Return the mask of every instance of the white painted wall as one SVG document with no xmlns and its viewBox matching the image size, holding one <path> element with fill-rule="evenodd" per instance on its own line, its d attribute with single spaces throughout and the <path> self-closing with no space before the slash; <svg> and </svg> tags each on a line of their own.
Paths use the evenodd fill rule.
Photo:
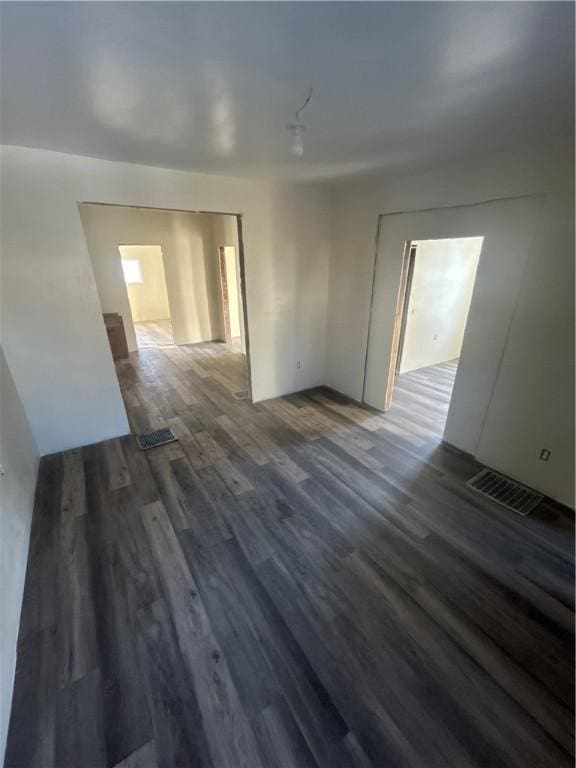
<svg viewBox="0 0 576 768">
<path fill-rule="evenodd" d="M 403 346 L 399 369 L 402 373 L 456 359 L 460 356 L 482 242 L 482 238 L 455 238 L 411 242 L 417 249 L 408 302 Z"/>
<path fill-rule="evenodd" d="M 523 195 L 542 195 L 542 203 L 534 223 L 534 238 L 521 273 L 512 281 L 515 294 L 496 301 L 499 309 L 503 300 L 513 304 L 501 352 L 489 380 L 481 384 L 487 403 L 476 455 L 481 461 L 572 506 L 574 502 L 574 388 L 573 384 L 574 354 L 573 310 L 574 303 L 573 156 L 571 143 L 558 141 L 546 147 L 525 148 L 411 176 L 387 180 L 381 178 L 344 184 L 333 190 L 332 238 L 326 379 L 329 385 L 359 400 L 362 396 L 378 219 L 379 215 L 469 204 Z M 391 268 L 389 302 L 396 299 L 398 274 Z M 548 464 L 537 459 L 541 447 L 549 448 L 553 454 Z M 511 231 L 511 240 L 524 237 L 523 231 Z M 484 265 L 482 252 L 478 277 Z M 499 288 L 490 282 L 487 291 Z"/>
<path fill-rule="evenodd" d="M 133 322 L 142 322 L 160 320 L 166 320 L 170 318 L 170 310 L 167 293 L 162 250 L 160 246 L 120 245 L 118 249 L 122 260 L 135 261 L 139 264 L 142 282 L 126 283 L 127 293 Z"/>
<path fill-rule="evenodd" d="M 3 762 L 9 719 L 16 660 L 16 648 L 26 569 L 39 454 L 11 375 L 0 346 L 0 463 L 5 471 L 0 480 L 0 762 Z"/>
<path fill-rule="evenodd" d="M 5 284 L 4 351 L 41 453 L 58 451 L 128 432 L 128 426 L 103 323 L 99 298 L 78 209 L 78 202 L 100 202 L 191 211 L 224 211 L 243 215 L 253 399 L 260 400 L 323 383 L 329 260 L 329 192 L 312 186 L 253 181 L 139 166 L 13 146 L 3 146 L 1 156 L 3 277 Z"/>
</svg>

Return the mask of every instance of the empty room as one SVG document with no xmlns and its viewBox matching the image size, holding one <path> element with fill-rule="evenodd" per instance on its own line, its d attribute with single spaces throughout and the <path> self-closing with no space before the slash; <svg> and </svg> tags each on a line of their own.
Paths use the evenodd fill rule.
<svg viewBox="0 0 576 768">
<path fill-rule="evenodd" d="M 567 768 L 574 764 L 574 404 L 574 107 L 575 5 L 570 2 L 0 2 L 0 759 L 5 768 Z"/>
</svg>

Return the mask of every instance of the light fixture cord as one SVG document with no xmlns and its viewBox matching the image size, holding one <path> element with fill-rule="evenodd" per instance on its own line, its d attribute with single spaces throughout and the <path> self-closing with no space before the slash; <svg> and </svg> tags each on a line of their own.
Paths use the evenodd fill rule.
<svg viewBox="0 0 576 768">
<path fill-rule="evenodd" d="M 306 107 L 309 103 L 311 99 L 313 91 L 313 87 L 310 87 L 306 98 L 304 102 L 300 108 L 296 111 L 295 115 L 297 124 L 300 123 L 300 114 Z"/>
</svg>

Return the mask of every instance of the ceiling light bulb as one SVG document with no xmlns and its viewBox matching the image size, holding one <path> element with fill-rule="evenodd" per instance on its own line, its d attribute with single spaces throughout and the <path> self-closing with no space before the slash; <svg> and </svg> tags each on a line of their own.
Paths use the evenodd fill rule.
<svg viewBox="0 0 576 768">
<path fill-rule="evenodd" d="M 295 123 L 287 125 L 287 129 L 291 131 L 293 136 L 293 142 L 290 150 L 293 155 L 298 157 L 302 156 L 304 151 L 303 140 L 303 133 L 305 129 L 304 125 L 300 123 Z"/>
<path fill-rule="evenodd" d="M 291 150 L 292 155 L 298 157 L 302 156 L 304 151 L 303 140 L 303 134 L 306 127 L 300 120 L 300 116 L 302 112 L 308 105 L 312 97 L 313 90 L 310 86 L 305 100 L 301 107 L 295 112 L 295 122 L 287 124 L 286 128 L 292 133 L 293 139 Z"/>
<path fill-rule="evenodd" d="M 294 156 L 298 156 L 298 157 L 303 155 L 304 149 L 302 137 L 300 134 L 295 134 L 293 143 L 291 148 L 291 152 Z"/>
</svg>

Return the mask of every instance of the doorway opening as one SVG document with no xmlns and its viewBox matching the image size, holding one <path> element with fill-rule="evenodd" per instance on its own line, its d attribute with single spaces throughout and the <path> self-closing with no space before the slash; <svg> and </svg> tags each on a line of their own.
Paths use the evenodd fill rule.
<svg viewBox="0 0 576 768">
<path fill-rule="evenodd" d="M 173 393 L 173 402 L 188 408 L 206 385 L 243 399 L 251 399 L 242 224 L 241 215 L 221 214 L 91 203 L 80 203 L 79 208 L 111 350 L 122 379 L 122 361 L 154 372 L 157 387 L 154 396 L 158 399 L 160 390 Z M 141 387 L 132 401 L 140 399 L 145 388 Z M 151 408 L 160 407 L 155 401 Z"/>
<path fill-rule="evenodd" d="M 170 346 L 174 344 L 174 339 L 163 259 L 162 248 L 158 245 L 119 245 L 121 264 L 138 348 Z"/>
<path fill-rule="evenodd" d="M 425 436 L 442 438 L 459 362 L 484 237 L 468 237 L 445 239 L 408 241 L 405 245 L 392 346 L 391 369 L 386 396 L 386 410 L 392 409 L 394 415 L 411 422 Z"/>
</svg>

